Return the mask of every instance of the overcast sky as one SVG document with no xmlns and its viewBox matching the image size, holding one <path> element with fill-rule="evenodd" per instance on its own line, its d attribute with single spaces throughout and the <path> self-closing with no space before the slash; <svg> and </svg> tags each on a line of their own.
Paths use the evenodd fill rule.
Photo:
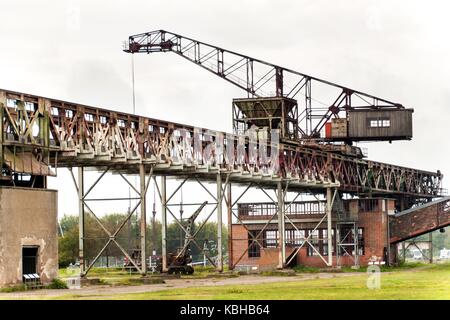
<svg viewBox="0 0 450 320">
<path fill-rule="evenodd" d="M 449 6 L 447 1 L 278 1 L 169 1 L 91 1 L 70 0 L 46 1 L 2 1 L 0 25 L 0 87 L 40 95 L 128 112 L 132 112 L 131 56 L 122 51 L 122 43 L 129 35 L 157 29 L 165 29 L 319 77 L 414 108 L 414 140 L 394 143 L 381 142 L 368 144 L 370 159 L 432 171 L 441 170 L 446 177 L 444 187 L 450 187 L 450 109 L 448 103 L 450 96 L 450 77 Z M 231 132 L 231 98 L 246 96 L 239 89 L 173 54 L 135 55 L 137 114 Z M 50 186 L 59 190 L 59 214 L 75 214 L 78 210 L 75 191 L 66 170 L 58 170 L 58 177 L 50 180 Z M 111 187 L 117 178 L 107 177 L 98 194 L 128 192 L 127 188 Z M 104 205 L 102 210 L 109 211 L 119 210 L 118 206 Z"/>
</svg>

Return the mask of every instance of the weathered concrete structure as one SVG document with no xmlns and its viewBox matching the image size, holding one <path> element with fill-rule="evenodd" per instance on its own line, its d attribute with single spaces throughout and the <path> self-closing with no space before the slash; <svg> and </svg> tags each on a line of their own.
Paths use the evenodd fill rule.
<svg viewBox="0 0 450 320">
<path fill-rule="evenodd" d="M 0 187 L 0 286 L 22 283 L 24 273 L 33 273 L 33 268 L 41 278 L 42 283 L 48 283 L 57 276 L 58 268 L 57 210 L 57 191 L 46 189 L 7 187 Z"/>
</svg>

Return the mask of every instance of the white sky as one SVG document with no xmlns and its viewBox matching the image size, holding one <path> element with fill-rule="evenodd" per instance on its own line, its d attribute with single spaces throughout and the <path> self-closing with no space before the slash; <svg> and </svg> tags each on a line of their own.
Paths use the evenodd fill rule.
<svg viewBox="0 0 450 320">
<path fill-rule="evenodd" d="M 132 112 L 130 55 L 122 52 L 122 43 L 129 35 L 157 29 L 165 29 L 319 77 L 414 108 L 414 136 L 412 141 L 368 143 L 370 159 L 432 171 L 441 170 L 446 177 L 444 187 L 450 187 L 450 110 L 448 104 L 450 97 L 450 43 L 447 39 L 450 26 L 448 16 L 450 5 L 445 1 L 284 1 L 153 1 L 94 1 L 12 1 L 0 0 L 0 87 L 128 112 Z M 136 76 L 137 114 L 231 132 L 231 99 L 246 95 L 230 84 L 186 61 L 170 54 L 135 55 Z M 59 215 L 78 213 L 75 190 L 66 170 L 59 170 L 57 178 L 49 180 L 50 187 L 59 189 Z M 128 188 L 117 185 L 120 179 L 109 177 L 99 187 L 96 197 L 128 194 Z M 129 205 L 104 204 L 101 211 L 108 212 L 122 210 Z M 184 198 L 198 195 L 193 186 Z"/>
</svg>

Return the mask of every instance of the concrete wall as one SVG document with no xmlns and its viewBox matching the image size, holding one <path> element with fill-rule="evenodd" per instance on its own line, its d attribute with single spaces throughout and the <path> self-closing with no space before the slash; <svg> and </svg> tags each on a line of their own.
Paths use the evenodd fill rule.
<svg viewBox="0 0 450 320">
<path fill-rule="evenodd" d="M 22 282 L 22 246 L 39 246 L 38 255 L 38 271 L 41 277 L 43 283 L 47 283 L 57 276 L 58 268 L 57 211 L 57 191 L 45 189 L 35 189 L 4 187 L 0 187 L 0 286 Z"/>
</svg>

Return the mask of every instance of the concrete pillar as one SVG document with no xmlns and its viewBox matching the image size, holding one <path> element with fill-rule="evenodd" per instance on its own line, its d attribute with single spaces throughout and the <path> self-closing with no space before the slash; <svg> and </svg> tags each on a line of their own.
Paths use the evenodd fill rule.
<svg viewBox="0 0 450 320">
<path fill-rule="evenodd" d="M 278 181 L 277 191 L 278 219 L 278 226 L 279 234 L 278 238 L 279 258 L 278 269 L 283 269 L 285 265 L 286 259 L 285 235 L 284 202 L 284 193 L 282 187 L 282 183 Z"/>
<path fill-rule="evenodd" d="M 144 277 L 147 273 L 146 252 L 146 225 L 147 227 L 146 220 L 146 199 L 145 170 L 145 166 L 141 163 L 139 167 L 140 175 L 140 227 L 141 249 L 141 268 L 142 274 Z"/>
<path fill-rule="evenodd" d="M 223 262 L 222 241 L 222 187 L 222 182 L 220 173 L 218 173 L 217 176 L 217 246 L 218 250 L 217 267 L 217 271 L 222 272 L 223 270 Z"/>
<path fill-rule="evenodd" d="M 402 251 L 403 263 L 407 262 L 406 261 L 406 254 L 405 241 L 402 241 L 401 243 L 402 247 Z"/>
<path fill-rule="evenodd" d="M 161 196 L 162 218 L 162 272 L 166 272 L 168 271 L 167 264 L 167 205 L 166 184 L 166 178 L 165 176 L 161 176 Z"/>
<path fill-rule="evenodd" d="M 232 198 L 231 181 L 227 186 L 227 208 L 228 228 L 228 262 L 229 270 L 230 270 L 234 269 L 233 262 L 233 249 L 232 222 Z"/>
<path fill-rule="evenodd" d="M 433 263 L 433 243 L 432 232 L 430 232 L 429 235 L 429 262 L 432 263 Z"/>
<path fill-rule="evenodd" d="M 331 188 L 327 188 L 326 194 L 327 196 L 327 234 L 328 250 L 327 255 L 328 253 L 328 260 L 327 264 L 330 268 L 332 265 L 332 250 L 333 246 L 332 241 L 332 192 Z"/>
<path fill-rule="evenodd" d="M 79 220 L 79 254 L 80 272 L 80 276 L 84 277 L 85 275 L 84 247 L 84 209 L 84 167 L 78 167 L 78 186 Z"/>
</svg>

